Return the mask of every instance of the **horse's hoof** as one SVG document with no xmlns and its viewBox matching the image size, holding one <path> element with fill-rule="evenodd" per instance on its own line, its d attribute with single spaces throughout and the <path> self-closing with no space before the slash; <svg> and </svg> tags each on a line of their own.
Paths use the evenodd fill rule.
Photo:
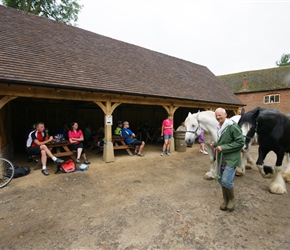
<svg viewBox="0 0 290 250">
<path fill-rule="evenodd" d="M 283 178 L 285 182 L 290 182 L 290 172 L 284 172 L 282 175 Z"/>
<path fill-rule="evenodd" d="M 240 176 L 244 175 L 244 172 L 242 168 L 241 167 L 237 167 L 236 169 L 235 176 Z"/>
<path fill-rule="evenodd" d="M 207 180 L 214 180 L 214 178 L 210 177 L 206 177 L 205 175 L 204 179 Z"/>
<path fill-rule="evenodd" d="M 280 185 L 276 183 L 271 183 L 269 187 L 269 191 L 272 193 L 277 194 L 287 194 L 286 186 L 284 185 Z"/>
<path fill-rule="evenodd" d="M 245 175 L 241 172 L 236 171 L 235 176 L 239 176 L 238 177 Z"/>
<path fill-rule="evenodd" d="M 208 176 L 210 175 L 205 174 L 204 179 L 207 180 L 214 180 L 214 177 L 212 176 Z"/>
</svg>

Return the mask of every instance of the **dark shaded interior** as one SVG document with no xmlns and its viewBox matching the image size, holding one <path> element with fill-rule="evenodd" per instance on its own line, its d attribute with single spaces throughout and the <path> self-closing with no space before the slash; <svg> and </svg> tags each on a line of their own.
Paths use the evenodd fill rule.
<svg viewBox="0 0 290 250">
<path fill-rule="evenodd" d="M 52 99 L 26 98 L 17 98 L 11 102 L 12 132 L 14 151 L 17 152 L 25 150 L 25 145 L 27 134 L 31 129 L 32 125 L 41 120 L 49 130 L 50 135 L 55 135 L 58 128 L 62 126 L 63 122 L 67 122 L 69 124 L 72 122 L 78 122 L 80 128 L 84 131 L 86 124 L 90 123 L 93 131 L 97 131 L 99 128 L 104 126 L 104 113 L 98 105 L 92 102 L 59 100 Z M 126 120 L 130 122 L 130 127 L 133 132 L 137 133 L 141 126 L 149 126 L 150 130 L 150 136 L 156 134 L 160 130 L 162 121 L 167 117 L 167 112 L 162 106 L 142 105 L 122 104 L 113 111 L 113 122 L 112 131 L 115 129 L 117 122 Z M 174 128 L 176 129 L 187 116 L 189 112 L 196 112 L 201 109 L 183 108 L 178 108 L 174 115 Z"/>
</svg>

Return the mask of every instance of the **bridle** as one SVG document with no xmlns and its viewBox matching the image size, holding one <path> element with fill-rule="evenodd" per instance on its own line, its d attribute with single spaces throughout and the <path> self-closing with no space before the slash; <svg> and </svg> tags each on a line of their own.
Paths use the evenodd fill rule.
<svg viewBox="0 0 290 250">
<path fill-rule="evenodd" d="M 252 126 L 249 130 L 247 134 L 248 135 L 244 135 L 245 139 L 245 149 L 248 149 L 250 141 L 251 141 L 257 131 L 258 122 L 256 122 L 255 126 Z"/>
<path fill-rule="evenodd" d="M 197 132 L 200 128 L 201 130 L 199 119 L 199 113 L 197 113 L 197 119 L 198 125 L 196 129 L 194 130 L 196 131 L 187 130 L 186 132 L 190 133 L 194 133 L 197 137 Z"/>
</svg>

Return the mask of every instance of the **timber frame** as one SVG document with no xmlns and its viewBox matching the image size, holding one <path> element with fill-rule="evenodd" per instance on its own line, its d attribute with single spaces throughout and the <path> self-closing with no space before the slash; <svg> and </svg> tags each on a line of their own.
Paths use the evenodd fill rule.
<svg viewBox="0 0 290 250">
<path fill-rule="evenodd" d="M 97 110 L 98 126 L 104 112 L 105 145 L 103 158 L 107 163 L 114 160 L 114 154 L 111 140 L 112 130 L 112 114 L 123 112 L 123 107 L 132 105 L 149 106 L 166 111 L 174 116 L 179 108 L 198 110 L 213 110 L 220 106 L 235 114 L 244 104 L 205 66 L 177 58 L 101 35 L 22 11 L 0 5 L 0 32 L 1 36 L 0 51 L 0 145 L 1 155 L 13 155 L 13 142 L 17 146 L 24 143 L 13 136 L 18 135 L 14 130 L 18 131 L 17 123 L 13 119 L 19 117 L 23 119 L 33 119 L 34 111 L 47 113 L 47 118 L 56 111 L 64 111 L 64 107 L 58 107 L 56 103 L 70 103 L 66 110 L 74 111 L 71 106 L 78 112 L 78 103 L 82 103 L 80 109 L 85 115 L 89 112 L 92 118 L 95 114 L 93 110 Z M 40 99 L 43 103 L 39 106 L 35 106 Z M 42 104 L 47 102 L 46 106 Z"/>
<path fill-rule="evenodd" d="M 231 110 L 234 114 L 238 114 L 239 106 L 235 105 L 230 105 L 219 103 L 201 102 L 190 100 L 183 100 L 171 98 L 166 98 L 147 96 L 138 96 L 126 94 L 110 93 L 90 91 L 85 91 L 72 89 L 43 87 L 37 86 L 5 83 L 1 84 L 0 93 L 0 108 L 2 108 L 10 101 L 18 97 L 33 98 L 39 98 L 63 100 L 92 102 L 98 105 L 102 110 L 104 114 L 104 124 L 105 140 L 106 142 L 104 146 L 103 159 L 106 162 L 110 162 L 114 161 L 114 153 L 112 141 L 112 124 L 106 124 L 106 117 L 113 114 L 113 112 L 120 104 L 147 105 L 152 105 L 161 106 L 165 109 L 167 113 L 170 113 L 174 116 L 175 111 L 180 107 L 193 108 L 198 108 L 206 110 L 213 110 L 221 106 L 228 110 Z M 4 131 L 2 128 L 0 131 L 1 154 L 2 156 L 2 150 L 5 146 L 3 139 L 2 141 Z M 171 150 L 174 150 L 174 140 L 172 140 Z"/>
<path fill-rule="evenodd" d="M 0 96 L 4 96 L 1 100 L 1 102 L 9 101 L 14 99 L 18 97 L 37 98 L 46 98 L 64 100 L 89 101 L 97 103 L 103 103 L 107 102 L 116 103 L 124 103 L 138 105 L 154 105 L 176 107 L 187 107 L 202 108 L 208 110 L 214 110 L 222 105 L 225 109 L 230 110 L 237 112 L 237 111 L 241 105 L 233 104 L 215 103 L 205 102 L 193 100 L 183 100 L 179 99 L 158 97 L 142 96 L 137 96 L 126 94 L 109 93 L 101 92 L 86 91 L 67 89 L 32 86 L 26 85 L 21 85 L 15 84 L 5 83 L 1 85 L 0 92 Z M 166 110 L 171 112 L 175 110 L 173 110 Z"/>
</svg>

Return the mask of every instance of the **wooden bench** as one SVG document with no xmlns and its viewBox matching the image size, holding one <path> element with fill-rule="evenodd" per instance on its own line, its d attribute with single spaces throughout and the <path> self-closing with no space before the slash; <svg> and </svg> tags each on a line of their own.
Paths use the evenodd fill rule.
<svg viewBox="0 0 290 250">
<path fill-rule="evenodd" d="M 53 141 L 46 144 L 46 145 L 55 157 L 64 157 L 68 156 L 72 158 L 75 162 L 76 158 L 76 151 L 71 151 L 68 147 L 68 141 L 64 141 L 58 142 Z M 36 162 L 36 163 L 33 169 L 34 170 L 40 167 L 41 167 L 41 156 L 40 154 L 38 155 L 31 155 L 31 157 L 32 161 Z M 62 152 L 63 151 L 65 152 Z"/>
<path fill-rule="evenodd" d="M 125 142 L 125 138 L 120 136 L 113 136 L 112 138 L 113 148 L 114 150 L 118 150 L 125 149 L 130 156 L 133 156 L 133 152 L 132 154 L 131 149 L 134 149 L 134 146 L 132 145 L 127 145 Z M 103 147 L 100 146 L 96 144 L 97 145 L 95 145 L 98 149 L 95 154 L 99 154 L 98 153 L 103 151 Z"/>
<path fill-rule="evenodd" d="M 68 141 L 63 141 L 59 142 L 51 142 L 46 144 L 48 148 L 52 153 L 55 157 L 62 157 L 69 156 L 74 160 L 76 160 L 76 152 L 72 151 L 68 148 Z M 65 152 L 61 152 L 61 149 L 65 150 L 63 151 Z M 55 152 L 52 151 L 55 150 Z"/>
<path fill-rule="evenodd" d="M 127 145 L 125 142 L 125 138 L 120 136 L 113 136 L 112 139 L 112 143 L 114 144 L 113 149 L 116 150 L 125 149 L 130 156 L 133 156 L 133 152 L 132 154 L 131 149 L 134 149 L 134 146 L 132 145 Z M 115 143 L 118 143 L 118 145 L 115 145 Z"/>
</svg>

